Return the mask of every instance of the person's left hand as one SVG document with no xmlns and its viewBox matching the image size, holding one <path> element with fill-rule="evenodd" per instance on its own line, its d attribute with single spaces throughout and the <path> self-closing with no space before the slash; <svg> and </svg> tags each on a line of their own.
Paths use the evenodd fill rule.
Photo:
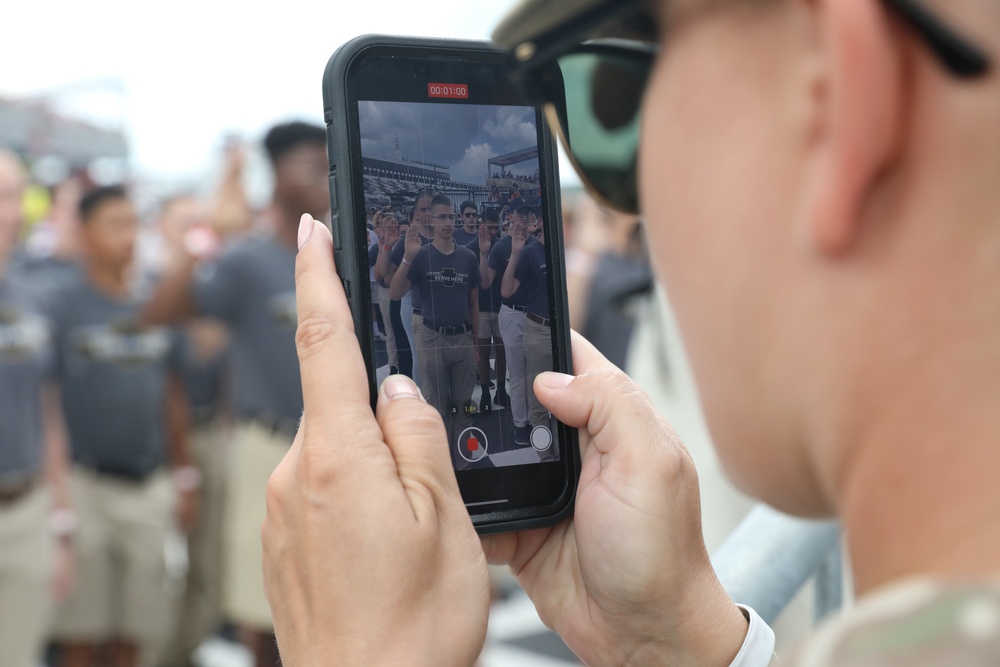
<svg viewBox="0 0 1000 667">
<path fill-rule="evenodd" d="M 342 285 L 335 272 L 330 230 L 305 216 L 296 269 L 297 343 L 305 410 L 295 442 L 270 478 L 267 493 L 267 514 L 263 529 L 265 587 L 284 666 L 293 667 L 329 664 L 360 665 L 473 665 L 485 641 L 490 588 L 485 557 L 456 485 L 441 417 L 423 399 L 412 381 L 402 376 L 389 377 L 381 386 L 376 415 L 371 412 L 367 376 Z"/>
</svg>

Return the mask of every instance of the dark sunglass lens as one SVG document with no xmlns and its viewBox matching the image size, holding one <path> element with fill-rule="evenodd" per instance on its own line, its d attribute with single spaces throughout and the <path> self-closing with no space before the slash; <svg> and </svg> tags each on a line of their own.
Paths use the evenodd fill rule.
<svg viewBox="0 0 1000 667">
<path fill-rule="evenodd" d="M 597 193 L 615 207 L 630 212 L 637 212 L 638 202 L 636 191 L 636 163 L 639 134 L 639 111 L 651 61 L 640 57 L 619 56 L 605 51 L 583 52 L 567 54 L 558 61 L 565 88 L 565 107 L 558 110 L 567 142 L 581 175 Z"/>
</svg>

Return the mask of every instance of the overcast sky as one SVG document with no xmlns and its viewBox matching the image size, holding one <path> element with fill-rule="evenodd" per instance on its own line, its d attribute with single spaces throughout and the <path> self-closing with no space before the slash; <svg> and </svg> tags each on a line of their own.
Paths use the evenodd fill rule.
<svg viewBox="0 0 1000 667">
<path fill-rule="evenodd" d="M 410 161 L 427 162 L 450 167 L 450 179 L 471 183 L 484 183 L 488 176 L 488 159 L 524 148 L 537 147 L 537 133 L 533 110 L 529 108 L 437 103 L 369 102 L 359 104 L 362 153 L 367 156 L 393 157 L 397 136 L 402 154 Z M 530 175 L 538 169 L 537 159 L 508 167 L 512 173 Z"/>
<path fill-rule="evenodd" d="M 61 107 L 114 126 L 123 126 L 131 142 L 133 162 L 144 174 L 189 179 L 212 169 L 226 133 L 234 133 L 255 141 L 271 123 L 296 118 L 322 122 L 321 81 L 325 63 L 336 48 L 352 37 L 370 32 L 478 39 L 487 39 L 499 18 L 515 4 L 515 0 L 347 1 L 284 0 L 260 5 L 217 0 L 176 0 L 168 4 L 117 0 L 48 0 L 10 0 L 4 2 L 0 51 L 0 97 L 47 97 Z"/>
</svg>

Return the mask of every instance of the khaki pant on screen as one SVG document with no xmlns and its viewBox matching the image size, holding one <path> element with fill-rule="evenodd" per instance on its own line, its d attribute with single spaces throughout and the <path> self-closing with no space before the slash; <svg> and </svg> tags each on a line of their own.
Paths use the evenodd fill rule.
<svg viewBox="0 0 1000 667">
<path fill-rule="evenodd" d="M 261 530 L 266 512 L 265 494 L 269 477 L 287 452 L 292 442 L 292 437 L 273 433 L 259 424 L 244 423 L 237 427 L 233 442 L 232 461 L 225 502 L 223 580 L 223 611 L 229 619 L 243 627 L 262 632 L 270 632 L 273 628 L 270 610 L 263 589 Z"/>
<path fill-rule="evenodd" d="M 39 663 L 41 650 L 48 631 L 54 604 L 52 592 L 52 582 L 54 563 L 54 541 L 49 528 L 48 515 L 50 502 L 49 494 L 40 486 L 22 498 L 7 504 L 0 504 L 0 665 L 7 667 L 33 667 Z"/>
<path fill-rule="evenodd" d="M 72 502 L 80 524 L 74 538 L 75 575 L 73 591 L 57 612 L 53 635 L 57 640 L 75 642 L 94 642 L 118 637 L 135 643 L 145 650 L 159 650 L 169 629 L 171 604 L 165 559 L 165 541 L 173 526 L 176 497 L 170 476 L 164 472 L 159 472 L 139 483 L 101 475 L 76 467 L 70 477 Z"/>
<path fill-rule="evenodd" d="M 535 396 L 534 387 L 534 380 L 539 374 L 553 370 L 553 357 L 550 328 L 525 317 L 523 339 L 523 346 L 526 363 L 526 378 L 525 382 L 528 396 L 528 421 L 530 426 L 549 425 L 549 412 Z"/>
</svg>

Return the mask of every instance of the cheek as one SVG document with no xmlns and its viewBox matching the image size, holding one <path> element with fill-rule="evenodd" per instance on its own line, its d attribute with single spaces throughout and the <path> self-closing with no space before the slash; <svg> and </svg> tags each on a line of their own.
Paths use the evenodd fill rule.
<svg viewBox="0 0 1000 667">
<path fill-rule="evenodd" d="M 761 405 L 767 392 L 761 366 L 768 364 L 770 339 L 767 317 L 774 294 L 767 276 L 776 245 L 782 244 L 780 225 L 772 224 L 784 214 L 776 203 L 788 199 L 780 193 L 787 185 L 763 158 L 772 156 L 769 114 L 773 112 L 756 89 L 740 81 L 738 62 L 723 62 L 718 49 L 703 49 L 695 43 L 674 59 L 675 52 L 653 72 L 643 116 L 643 151 L 640 157 L 640 193 L 654 265 L 666 288 L 678 322 L 712 436 L 722 458 L 744 487 L 754 487 L 757 473 L 773 456 L 769 445 L 775 439 Z"/>
</svg>

